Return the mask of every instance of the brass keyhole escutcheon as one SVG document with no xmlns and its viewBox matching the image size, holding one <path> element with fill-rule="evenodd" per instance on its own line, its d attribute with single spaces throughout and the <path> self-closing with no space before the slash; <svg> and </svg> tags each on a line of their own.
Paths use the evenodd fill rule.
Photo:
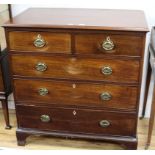
<svg viewBox="0 0 155 155">
<path fill-rule="evenodd" d="M 75 89 L 76 88 L 76 84 L 72 84 L 72 88 Z"/>
<path fill-rule="evenodd" d="M 73 113 L 74 116 L 78 113 L 74 110 Z"/>
</svg>

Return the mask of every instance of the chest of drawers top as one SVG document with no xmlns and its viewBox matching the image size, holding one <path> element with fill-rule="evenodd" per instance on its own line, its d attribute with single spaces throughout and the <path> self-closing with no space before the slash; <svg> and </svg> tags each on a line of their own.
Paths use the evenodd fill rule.
<svg viewBox="0 0 155 155">
<path fill-rule="evenodd" d="M 121 10 L 89 9 L 60 9 L 56 8 L 54 9 L 32 8 L 15 17 L 12 21 L 10 21 L 3 26 L 12 27 L 31 27 L 37 28 L 35 27 L 42 28 L 59 28 L 66 29 L 64 28 L 73 29 L 79 29 L 110 30 L 133 31 L 148 31 L 148 29 L 147 24 L 145 20 L 144 13 L 141 11 L 125 10 Z"/>
</svg>

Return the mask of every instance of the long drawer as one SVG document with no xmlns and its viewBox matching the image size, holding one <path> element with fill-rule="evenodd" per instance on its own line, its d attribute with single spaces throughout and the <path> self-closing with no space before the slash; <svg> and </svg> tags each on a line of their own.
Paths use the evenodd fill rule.
<svg viewBox="0 0 155 155">
<path fill-rule="evenodd" d="M 11 31 L 13 32 L 9 32 L 9 36 L 10 50 L 20 51 L 24 51 L 31 52 L 31 51 L 38 52 L 42 52 L 59 53 L 66 53 L 66 54 L 71 52 L 71 35 L 68 33 L 61 33 L 43 32 L 35 32 L 17 31 Z"/>
<path fill-rule="evenodd" d="M 80 57 L 64 56 L 38 55 L 28 54 L 30 55 L 24 54 L 15 54 L 11 56 L 12 65 L 12 69 L 13 75 L 25 76 L 30 77 L 54 78 L 65 79 L 88 80 L 101 81 L 120 82 L 135 83 L 139 81 L 139 69 L 140 65 L 138 60 L 122 60 L 114 59 L 90 58 Z"/>
<path fill-rule="evenodd" d="M 43 80 L 27 80 L 17 79 L 15 80 L 14 81 L 14 88 L 17 102 L 18 101 L 23 101 L 27 103 L 29 106 L 33 101 L 33 105 L 57 104 L 58 105 L 73 105 L 95 107 L 125 109 L 129 110 L 132 109 L 136 109 L 138 92 L 138 87 L 130 86 L 124 86 L 108 84 L 90 83 L 83 82 L 69 81 L 57 81 L 53 80 L 49 81 Z"/>
<path fill-rule="evenodd" d="M 55 108 L 43 107 L 23 106 L 19 106 L 18 104 L 16 111 L 17 109 L 17 114 L 18 124 L 20 128 L 28 128 L 40 130 L 60 131 L 74 133 L 85 133 L 89 134 L 110 135 L 114 135 L 131 136 L 135 135 L 136 120 L 136 116 L 135 113 L 129 114 L 131 113 L 120 113 L 108 112 L 100 110 L 96 110 L 67 108 Z"/>
</svg>

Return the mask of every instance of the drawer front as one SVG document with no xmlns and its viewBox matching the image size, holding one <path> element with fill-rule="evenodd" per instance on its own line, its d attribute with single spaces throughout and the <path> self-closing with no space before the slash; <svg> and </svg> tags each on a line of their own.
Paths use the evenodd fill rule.
<svg viewBox="0 0 155 155">
<path fill-rule="evenodd" d="M 61 33 L 43 32 L 30 32 L 12 31 L 14 32 L 9 32 L 9 40 L 10 48 L 11 50 L 22 51 L 27 51 L 44 52 L 61 53 L 70 53 L 71 51 L 71 38 L 70 34 L 66 33 Z"/>
<path fill-rule="evenodd" d="M 135 60 L 126 60 L 106 59 L 84 58 L 72 57 L 68 56 L 64 57 L 60 56 L 54 56 L 24 55 L 12 55 L 12 66 L 13 74 L 16 75 L 33 77 L 54 78 L 70 79 L 89 80 L 100 81 L 121 82 L 126 82 L 131 83 L 138 82 L 139 80 L 139 65 L 140 67 L 139 61 Z"/>
<path fill-rule="evenodd" d="M 138 89 L 137 87 L 113 85 L 109 84 L 101 84 L 77 82 L 59 81 L 55 81 L 27 80 L 23 80 L 17 79 L 19 80 L 14 80 L 15 93 L 17 102 L 18 101 L 24 101 L 28 103 L 26 104 L 32 104 L 34 101 L 33 105 L 43 105 L 47 104 L 68 105 L 72 105 L 89 106 L 103 107 L 110 108 L 125 109 L 129 110 L 130 109 L 136 109 L 137 98 L 138 94 Z"/>
<path fill-rule="evenodd" d="M 84 54 L 107 54 L 120 55 L 139 56 L 141 55 L 142 49 L 143 45 L 142 47 L 143 42 L 142 37 L 138 36 L 126 35 L 102 34 L 78 34 L 76 35 L 75 36 L 75 48 L 77 53 Z"/>
<path fill-rule="evenodd" d="M 135 113 L 130 114 L 109 112 L 99 110 L 79 109 L 68 109 L 43 107 L 19 106 L 19 104 L 16 108 L 17 112 L 17 117 L 19 125 L 19 127 L 26 128 L 55 131 L 60 131 L 76 133 L 98 134 L 103 135 L 116 135 L 131 136 L 135 135 L 136 117 Z"/>
</svg>

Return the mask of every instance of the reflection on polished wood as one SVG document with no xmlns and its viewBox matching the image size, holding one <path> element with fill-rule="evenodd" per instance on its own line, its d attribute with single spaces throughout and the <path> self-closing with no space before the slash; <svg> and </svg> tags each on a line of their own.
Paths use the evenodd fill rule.
<svg viewBox="0 0 155 155">
<path fill-rule="evenodd" d="M 27 139 L 27 144 L 23 147 L 17 146 L 15 131 L 16 129 L 16 122 L 15 111 L 13 110 L 11 110 L 10 115 L 11 123 L 13 126 L 12 130 L 5 130 L 4 127 L 4 123 L 2 110 L 0 110 L 0 143 L 1 141 L 0 148 L 7 148 L 22 149 L 26 149 L 37 150 L 35 149 L 44 150 L 79 150 L 83 149 L 100 150 L 106 149 L 104 150 L 123 149 L 118 145 L 117 145 L 109 143 L 105 143 L 97 141 L 89 141 L 79 140 L 75 140 L 60 138 L 47 137 L 37 136 L 32 136 Z M 148 119 L 142 119 L 144 120 L 140 120 L 138 124 L 138 149 L 142 150 L 143 149 L 145 148 L 146 139 L 147 135 L 148 125 Z M 152 142 L 149 148 L 149 149 L 154 150 L 155 148 L 155 129 L 154 129 L 152 138 Z"/>
</svg>

